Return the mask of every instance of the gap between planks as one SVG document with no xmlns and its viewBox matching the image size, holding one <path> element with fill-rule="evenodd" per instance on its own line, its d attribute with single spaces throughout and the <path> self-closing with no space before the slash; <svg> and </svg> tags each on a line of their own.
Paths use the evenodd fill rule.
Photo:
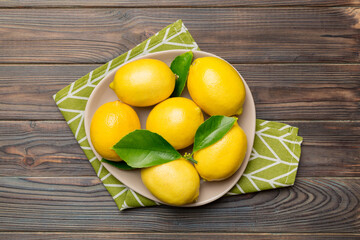
<svg viewBox="0 0 360 240">
<path fill-rule="evenodd" d="M 96 173 L 93 174 L 95 175 L 83 176 L 55 176 L 57 177 L 42 176 L 36 177 L 38 176 L 0 176 L 0 180 L 1 179 L 9 178 L 7 179 L 15 178 L 36 179 L 60 179 L 58 178 L 67 179 L 81 179 L 92 178 L 96 178 L 100 180 L 100 178 L 96 176 Z M 297 179 L 303 180 L 301 179 L 311 179 L 309 180 L 318 179 L 334 179 L 353 180 L 360 180 L 360 177 L 345 177 L 341 176 L 321 177 L 313 177 L 309 176 L 311 177 L 296 177 L 295 184 Z M 288 187 L 292 187 L 293 185 L 291 186 L 286 186 Z M 282 189 L 280 188 L 275 188 L 278 189 Z M 249 194 L 251 193 L 246 193 Z"/>
<path fill-rule="evenodd" d="M 274 120 L 269 120 L 272 121 L 287 123 L 299 123 L 303 122 L 308 123 L 312 122 L 321 123 L 321 122 L 328 123 L 359 123 L 360 121 L 360 119 L 352 120 L 308 120 L 304 120 L 298 119 L 300 120 L 279 119 L 281 120 L 278 119 Z M 44 122 L 65 122 L 65 119 L 62 120 L 58 119 L 0 119 L 0 122 Z M 257 116 L 257 119 L 262 119 L 261 117 L 259 118 Z"/>
<path fill-rule="evenodd" d="M 261 5 L 257 6 L 251 5 L 224 5 L 220 6 L 216 5 L 212 6 L 210 5 L 206 6 L 194 6 L 180 5 L 174 6 L 170 5 L 156 6 L 149 6 L 145 5 L 135 6 L 127 5 L 129 6 L 120 6 L 116 5 L 104 6 L 94 5 L 86 6 L 74 5 L 54 6 L 50 5 L 40 6 L 7 6 L 9 7 L 4 6 L 0 6 L 0 9 L 15 9 L 19 10 L 24 9 L 80 9 L 165 9 L 169 8 L 176 9 L 223 9 L 236 8 L 241 9 L 239 8 L 246 9 L 282 9 L 287 8 L 302 9 L 310 9 L 315 8 L 313 9 L 332 8 L 346 8 L 351 7 L 356 8 L 360 7 L 360 4 L 346 4 L 342 5 L 317 6 L 313 5 L 279 5 L 275 6 Z"/>
<path fill-rule="evenodd" d="M 269 62 L 252 62 L 248 63 L 242 62 L 238 62 L 228 61 L 233 65 L 244 65 L 242 66 L 251 65 L 272 65 L 276 66 L 283 65 L 307 65 L 312 66 L 316 65 L 320 66 L 331 65 L 349 65 L 354 66 L 359 65 L 360 67 L 360 63 L 356 62 L 273 62 L 275 61 Z M 52 66 L 50 65 L 59 66 L 81 66 L 88 65 L 101 66 L 108 63 L 109 62 L 101 62 L 97 63 L 89 62 L 71 63 L 65 62 L 54 62 L 56 63 L 50 62 L 15 62 L 17 63 L 9 62 L 2 62 L 1 61 L 0 66 L 17 66 L 21 65 L 38 66 Z M 125 51 L 123 54 L 126 53 Z"/>
<path fill-rule="evenodd" d="M 250 232 L 244 232 L 240 233 L 236 232 L 212 233 L 192 232 L 185 233 L 163 232 L 126 232 L 110 231 L 106 231 L 106 234 L 116 234 L 133 235 L 137 234 L 146 235 L 172 235 L 187 236 L 191 235 L 198 236 L 196 235 L 203 236 L 210 236 L 214 235 L 225 236 L 231 235 L 242 236 L 254 235 L 255 236 L 268 236 L 270 235 L 275 236 L 279 235 L 280 236 L 284 235 L 295 236 L 360 236 L 360 234 L 356 233 L 311 233 L 293 232 L 289 233 L 267 232 L 256 232 L 258 233 Z M 98 234 L 97 232 L 71 231 L 72 232 L 62 231 L 43 231 L 45 232 L 39 231 L 0 231 L 3 234 L 34 234 L 87 234 L 91 235 L 94 234 Z"/>
</svg>

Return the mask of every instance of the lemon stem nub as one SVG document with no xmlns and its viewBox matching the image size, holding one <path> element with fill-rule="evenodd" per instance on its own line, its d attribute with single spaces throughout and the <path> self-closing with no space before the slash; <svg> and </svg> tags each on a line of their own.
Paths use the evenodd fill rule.
<svg viewBox="0 0 360 240">
<path fill-rule="evenodd" d="M 114 89 L 114 82 L 111 82 L 109 86 L 111 89 Z"/>
<path fill-rule="evenodd" d="M 236 115 L 241 115 L 243 111 L 243 107 L 241 107 L 236 113 Z"/>
<path fill-rule="evenodd" d="M 193 154 L 194 153 L 190 154 L 191 153 L 185 153 L 183 157 L 189 161 L 195 164 L 197 164 L 197 161 L 196 160 L 192 158 Z"/>
</svg>

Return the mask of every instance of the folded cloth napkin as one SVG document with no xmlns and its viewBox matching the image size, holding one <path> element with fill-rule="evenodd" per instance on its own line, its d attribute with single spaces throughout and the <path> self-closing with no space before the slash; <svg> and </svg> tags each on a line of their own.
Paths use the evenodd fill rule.
<svg viewBox="0 0 360 240">
<path fill-rule="evenodd" d="M 199 50 L 198 46 L 180 19 L 127 52 L 96 69 L 61 90 L 53 96 L 56 103 L 68 124 L 74 135 L 94 169 L 100 179 L 113 198 L 120 210 L 129 208 L 151 206 L 159 204 L 138 194 L 123 184 L 108 172 L 107 170 L 95 156 L 91 149 L 85 132 L 84 123 L 84 111 L 89 97 L 96 86 L 107 74 L 111 70 L 135 57 L 149 53 L 173 49 L 180 49 Z M 227 195 L 234 195 L 283 187 L 290 186 L 294 184 L 300 156 L 302 138 L 297 135 L 299 129 L 282 123 L 260 120 L 258 119 L 256 123 L 256 134 L 250 160 L 246 169 L 242 177 L 234 187 Z"/>
</svg>

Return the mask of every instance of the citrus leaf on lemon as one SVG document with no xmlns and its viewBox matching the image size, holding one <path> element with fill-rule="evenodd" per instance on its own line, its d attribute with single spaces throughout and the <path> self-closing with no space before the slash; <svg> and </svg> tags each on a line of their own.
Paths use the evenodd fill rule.
<svg viewBox="0 0 360 240">
<path fill-rule="evenodd" d="M 206 120 L 205 122 L 201 124 L 196 132 L 194 142 L 193 152 L 195 152 L 199 150 L 207 147 L 215 143 L 225 136 L 227 132 L 231 129 L 237 119 L 238 118 L 232 117 L 228 117 L 220 115 L 216 115 L 218 116 L 213 116 Z"/>
<path fill-rule="evenodd" d="M 122 138 L 118 143 L 114 145 L 112 149 L 130 166 L 134 168 L 141 168 L 154 166 L 169 162 L 180 158 L 181 154 L 162 137 L 160 135 L 147 130 L 135 130 Z"/>
<path fill-rule="evenodd" d="M 107 159 L 102 158 L 101 162 L 104 162 L 116 167 L 123 170 L 133 170 L 134 168 L 130 166 L 124 161 L 118 161 L 118 162 L 106 160 Z"/>
<path fill-rule="evenodd" d="M 176 80 L 175 84 L 175 88 L 171 96 L 172 97 L 179 97 L 181 94 L 185 86 L 187 79 L 190 67 L 193 57 L 193 53 L 190 51 L 176 57 L 172 62 L 170 68 L 174 74 L 175 74 L 179 77 Z"/>
</svg>

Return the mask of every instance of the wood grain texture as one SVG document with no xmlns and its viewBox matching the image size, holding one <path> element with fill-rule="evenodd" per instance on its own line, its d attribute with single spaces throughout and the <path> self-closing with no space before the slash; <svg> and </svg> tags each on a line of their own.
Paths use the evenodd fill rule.
<svg viewBox="0 0 360 240">
<path fill-rule="evenodd" d="M 45 121 L 18 121 L 14 122 L 10 121 L 0 121 L 0 176 L 41 176 L 45 177 L 54 176 L 95 176 L 94 171 L 73 136 L 70 130 L 64 121 L 59 122 Z M 360 177 L 360 167 L 359 163 L 360 159 L 360 122 L 286 122 L 292 125 L 300 128 L 300 136 L 304 137 L 302 152 L 298 176 L 303 177 L 315 176 Z"/>
<path fill-rule="evenodd" d="M 31 232 L 2 232 L 0 238 L 1 239 L 23 240 L 24 239 L 28 240 L 49 239 L 92 239 L 124 239 L 131 240 L 136 239 L 179 240 L 195 240 L 199 239 L 216 240 L 251 239 L 260 240 L 301 240 L 305 239 L 328 240 L 328 239 L 335 240 L 344 240 L 356 239 L 360 237 L 360 234 L 352 234 L 342 233 L 338 234 L 330 233 L 325 234 L 323 233 L 295 233 L 291 234 L 281 233 L 128 233 L 108 232 L 104 233 L 72 232 L 39 232 L 35 233 Z"/>
<path fill-rule="evenodd" d="M 54 1 L 48 0 L 32 0 L 20 1 L 2 0 L 0 3 L 0 7 L 44 7 L 48 8 L 57 7 L 250 7 L 254 6 L 257 7 L 262 6 L 268 7 L 291 6 L 356 6 L 360 5 L 360 0 L 309 0 L 305 1 L 297 0 L 278 0 L 274 1 L 258 0 L 244 0 L 240 1 L 234 0 L 224 0 L 220 1 L 216 0 L 199 1 L 187 0 L 140 0 L 136 1 L 128 0 L 106 0 L 102 1 L 90 0 L 79 0 L 75 1 L 71 0 Z"/>
<path fill-rule="evenodd" d="M 93 176 L 95 173 L 88 160 L 76 141 L 70 129 L 65 122 L 9 122 L 5 121 L 0 123 L 0 158 L 1 172 L 0 176 L 29 176 L 29 174 L 33 176 Z"/>
<path fill-rule="evenodd" d="M 150 10 L 145 8 L 111 9 L 0 9 L 0 63 L 103 63 L 110 60 L 132 48 L 167 25 L 179 19 L 183 20 L 202 50 L 213 53 L 225 58 L 233 63 L 277 63 L 326 62 L 359 62 L 359 28 L 360 10 L 352 7 L 342 8 L 197 8 L 189 10 L 188 8 L 155 8 Z"/>
<path fill-rule="evenodd" d="M 348 119 L 355 120 L 360 120 L 360 65 L 356 64 L 285 64 L 236 64 L 235 66 L 245 79 L 250 87 L 256 104 L 258 118 L 270 120 L 344 120 Z M 64 87 L 99 66 L 95 65 L 0 65 L 0 120 L 64 120 L 51 96 Z"/>
<path fill-rule="evenodd" d="M 294 64 L 286 65 L 263 65 L 234 65 L 245 79 L 250 86 L 256 106 L 257 117 L 268 120 L 325 120 L 360 119 L 360 65 L 341 65 L 329 64 L 311 65 L 307 64 L 301 65 Z"/>
<path fill-rule="evenodd" d="M 0 223 L 0 231 L 76 231 L 80 229 L 85 232 L 109 231 L 116 232 L 170 232 L 175 233 L 192 232 L 298 232 L 359 233 L 360 228 L 359 213 L 360 178 L 341 179 L 335 178 L 298 178 L 294 187 L 273 190 L 240 196 L 226 197 L 207 205 L 196 208 L 178 208 L 165 206 L 135 209 L 119 212 L 114 202 L 97 177 L 81 178 L 31 178 L 1 177 L 0 182 Z"/>
<path fill-rule="evenodd" d="M 43 119 L 62 120 L 64 119 L 53 100 L 52 95 L 86 74 L 101 65 L 70 65 L 64 66 L 44 65 L 40 66 L 36 65 L 15 65 L 11 66 L 5 65 L 0 65 L 0 116 L 1 120 L 8 119 L 16 120 L 27 119 L 36 120 Z"/>
</svg>

